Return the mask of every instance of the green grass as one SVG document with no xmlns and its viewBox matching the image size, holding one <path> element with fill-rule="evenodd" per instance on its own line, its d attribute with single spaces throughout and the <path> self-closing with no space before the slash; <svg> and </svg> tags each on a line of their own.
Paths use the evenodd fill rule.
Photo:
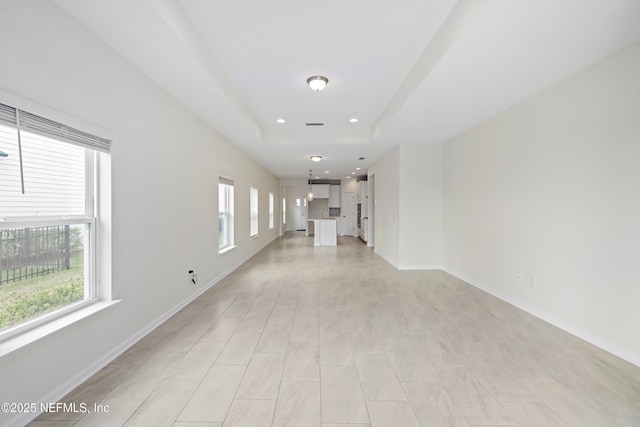
<svg viewBox="0 0 640 427">
<path fill-rule="evenodd" d="M 70 269 L 51 273 L 47 275 L 36 277 L 7 284 L 0 285 L 0 331 L 63 307 L 84 298 L 84 278 L 83 257 L 80 255 L 71 257 Z"/>
</svg>

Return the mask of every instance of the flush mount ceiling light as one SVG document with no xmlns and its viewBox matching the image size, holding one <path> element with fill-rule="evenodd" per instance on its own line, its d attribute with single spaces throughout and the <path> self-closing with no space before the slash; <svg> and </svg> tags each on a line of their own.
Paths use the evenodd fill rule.
<svg viewBox="0 0 640 427">
<path fill-rule="evenodd" d="M 285 119 L 280 118 L 276 120 L 277 123 L 281 124 L 285 123 Z"/>
<path fill-rule="evenodd" d="M 351 123 L 357 123 L 358 121 L 358 119 L 356 118 L 352 118 L 348 121 Z"/>
<path fill-rule="evenodd" d="M 328 79 L 326 77 L 322 76 L 312 76 L 307 79 L 307 82 L 310 88 L 315 91 L 320 91 L 324 89 L 328 83 Z"/>
<path fill-rule="evenodd" d="M 322 160 L 322 156 L 314 155 L 309 157 L 311 158 L 310 159 L 315 162 L 318 162 Z"/>
</svg>

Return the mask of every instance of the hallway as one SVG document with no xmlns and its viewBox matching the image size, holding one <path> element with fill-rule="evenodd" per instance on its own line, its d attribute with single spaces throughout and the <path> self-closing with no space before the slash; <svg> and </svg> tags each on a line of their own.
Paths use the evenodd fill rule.
<svg viewBox="0 0 640 427">
<path fill-rule="evenodd" d="M 100 371 L 62 401 L 109 409 L 109 413 L 50 413 L 41 415 L 31 426 L 253 426 L 360 426 L 575 426 L 640 426 L 640 369 L 440 271 L 398 271 L 355 238 L 339 237 L 338 247 L 312 247 L 312 239 L 292 231 L 270 245 Z"/>
</svg>

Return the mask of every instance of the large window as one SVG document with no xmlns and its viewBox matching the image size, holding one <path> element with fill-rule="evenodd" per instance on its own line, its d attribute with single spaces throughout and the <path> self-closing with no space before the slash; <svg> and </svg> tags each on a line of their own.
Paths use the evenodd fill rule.
<svg viewBox="0 0 640 427">
<path fill-rule="evenodd" d="M 282 223 L 285 224 L 286 224 L 286 197 L 283 197 L 282 202 Z"/>
<path fill-rule="evenodd" d="M 274 194 L 270 190 L 269 195 L 269 229 L 273 229 L 275 226 L 275 222 L 274 201 Z"/>
<path fill-rule="evenodd" d="M 220 177 L 219 180 L 219 251 L 224 252 L 234 247 L 234 181 Z"/>
<path fill-rule="evenodd" d="M 258 189 L 254 187 L 250 187 L 250 237 L 254 237 L 258 235 Z"/>
<path fill-rule="evenodd" d="M 34 326 L 95 301 L 98 297 L 95 274 L 96 270 L 95 238 L 96 234 L 95 195 L 97 151 L 109 152 L 109 141 L 62 124 L 0 103 L 0 335 L 6 335 L 29 326 Z"/>
</svg>

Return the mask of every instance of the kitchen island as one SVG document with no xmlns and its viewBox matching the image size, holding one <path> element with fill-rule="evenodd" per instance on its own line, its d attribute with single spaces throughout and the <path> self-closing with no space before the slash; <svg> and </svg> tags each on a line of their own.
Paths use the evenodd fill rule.
<svg viewBox="0 0 640 427">
<path fill-rule="evenodd" d="M 309 219 L 308 221 L 313 223 L 314 246 L 337 246 L 337 222 L 335 218 L 332 219 Z"/>
</svg>

